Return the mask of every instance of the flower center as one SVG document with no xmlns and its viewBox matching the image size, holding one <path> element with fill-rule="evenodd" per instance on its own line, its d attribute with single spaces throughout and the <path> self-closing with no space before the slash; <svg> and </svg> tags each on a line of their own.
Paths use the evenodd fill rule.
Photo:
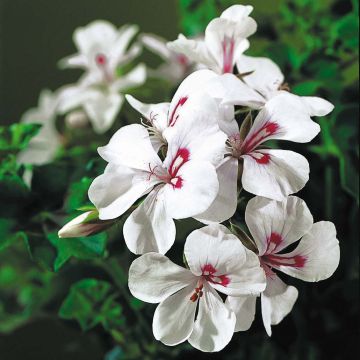
<svg viewBox="0 0 360 360">
<path fill-rule="evenodd" d="M 101 71 L 103 75 L 105 82 L 109 83 L 113 81 L 113 77 L 110 73 L 108 65 L 108 59 L 106 55 L 102 53 L 97 53 L 95 56 L 95 62 Z"/>
<path fill-rule="evenodd" d="M 226 275 L 216 275 L 217 271 L 211 264 L 207 264 L 202 267 L 202 275 L 206 281 L 207 281 L 214 284 L 218 284 L 226 287 L 230 282 L 230 278 Z"/>
<path fill-rule="evenodd" d="M 195 288 L 195 292 L 191 295 L 190 300 L 193 302 L 197 301 L 197 300 L 203 296 L 203 290 L 202 292 L 203 286 L 203 284 L 200 284 L 199 286 Z"/>
</svg>

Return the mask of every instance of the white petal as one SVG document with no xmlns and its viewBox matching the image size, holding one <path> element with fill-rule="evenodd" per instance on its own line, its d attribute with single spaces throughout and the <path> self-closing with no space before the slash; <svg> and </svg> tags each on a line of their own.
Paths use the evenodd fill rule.
<svg viewBox="0 0 360 360">
<path fill-rule="evenodd" d="M 300 241 L 295 250 L 287 254 L 277 254 L 275 261 L 281 265 L 274 265 L 275 268 L 289 275 L 305 281 L 315 282 L 327 279 L 334 273 L 338 266 L 340 257 L 340 252 L 339 243 L 336 237 L 336 230 L 333 223 L 325 221 L 321 221 L 314 224 L 310 230 Z"/>
<path fill-rule="evenodd" d="M 218 119 L 220 115 L 219 111 L 219 107 L 215 100 L 205 93 L 191 94 L 184 105 L 178 108 L 179 110 L 174 113 L 170 110 L 170 118 L 177 119 L 173 126 L 169 126 L 164 133 L 164 136 L 168 142 L 168 152 L 163 164 L 168 168 L 176 156 L 179 149 L 186 149 L 189 153 L 189 158 L 192 160 L 210 161 L 215 166 L 219 164 L 222 160 L 226 151 L 225 144 L 227 136 L 219 129 Z"/>
<path fill-rule="evenodd" d="M 209 52 L 203 40 L 195 40 L 187 39 L 184 35 L 180 34 L 177 40 L 166 43 L 169 49 L 178 53 L 183 54 L 193 61 L 204 65 L 208 68 L 213 70 L 218 73 L 221 73 L 221 68 L 219 67 L 217 62 Z"/>
<path fill-rule="evenodd" d="M 192 294 L 194 293 L 195 283 L 194 283 L 172 295 L 159 304 L 155 311 L 153 321 L 153 332 L 156 339 L 162 341 L 165 345 L 174 346 L 188 339 L 192 332 L 193 331 L 196 307 L 197 303 L 190 300 Z"/>
<path fill-rule="evenodd" d="M 296 301 L 298 296 L 298 292 L 296 288 L 292 286 L 287 286 L 276 274 L 271 277 L 267 277 L 267 286 L 265 290 L 261 295 L 261 301 L 262 315 L 264 326 L 268 335 L 271 336 L 271 325 L 277 325 L 289 314 L 293 307 Z"/>
<path fill-rule="evenodd" d="M 270 130 L 269 123 L 274 127 L 276 123 L 276 131 L 267 134 L 266 139 L 279 139 L 292 141 L 302 143 L 310 142 L 320 131 L 320 126 L 311 119 L 312 111 L 308 106 L 304 106 L 304 103 L 299 96 L 283 91 L 278 91 L 276 95 L 267 102 L 264 109 L 259 114 L 255 120 L 253 127 L 248 135 L 251 136 L 257 131 L 267 125 Z"/>
<path fill-rule="evenodd" d="M 228 296 L 225 302 L 236 315 L 236 319 L 235 332 L 241 331 L 245 331 L 249 329 L 255 317 L 256 307 L 256 301 L 257 297 L 248 295 L 249 296 Z"/>
<path fill-rule="evenodd" d="M 122 106 L 124 99 L 122 95 L 115 93 L 104 93 L 100 91 L 94 91 L 93 96 L 92 96 L 84 101 L 83 104 L 84 109 L 92 123 L 94 127 L 95 132 L 100 134 L 106 132 L 112 125 Z"/>
<path fill-rule="evenodd" d="M 176 229 L 173 219 L 167 213 L 163 187 L 160 185 L 151 191 L 143 202 L 127 219 L 123 227 L 124 239 L 130 251 L 136 254 L 143 254 L 149 252 L 158 252 L 164 254 L 168 251 L 175 241 Z"/>
<path fill-rule="evenodd" d="M 156 253 L 150 253 L 143 255 L 133 261 L 129 269 L 129 289 L 133 296 L 143 301 L 151 303 L 158 303 L 164 300 L 179 290 L 186 287 L 194 282 L 194 276 L 190 271 L 175 264 L 163 255 Z"/>
<path fill-rule="evenodd" d="M 243 55 L 241 55 L 236 63 L 239 73 L 245 73 L 253 71 L 251 74 L 244 76 L 244 82 L 252 88 L 260 93 L 265 97 L 269 99 L 271 97 L 271 93 L 278 90 L 279 86 L 284 82 L 284 76 L 281 71 L 279 67 L 270 59 L 262 57 L 254 57 Z"/>
<path fill-rule="evenodd" d="M 199 301 L 199 309 L 193 331 L 188 340 L 193 347 L 205 352 L 214 352 L 222 350 L 230 341 L 233 335 L 236 321 L 235 315 L 223 302 L 219 295 L 209 286 L 205 284 L 203 294 Z"/>
<path fill-rule="evenodd" d="M 176 177 L 172 180 L 177 184 L 166 184 L 164 188 L 166 201 L 166 207 L 170 216 L 175 219 L 181 219 L 195 216 L 207 210 L 217 195 L 219 187 L 216 171 L 214 166 L 207 162 L 193 161 L 189 161 L 180 167 Z"/>
<path fill-rule="evenodd" d="M 78 67 L 82 68 L 86 68 L 88 63 L 87 58 L 82 54 L 73 54 L 75 55 L 71 55 L 60 60 L 58 63 L 59 68 L 63 69 L 68 68 L 78 68 Z"/>
<path fill-rule="evenodd" d="M 144 126 L 137 124 L 131 124 L 133 125 L 128 125 L 121 128 L 114 134 L 106 146 L 98 148 L 98 151 L 102 158 L 109 162 L 120 165 L 149 172 L 152 169 L 156 166 L 162 166 L 160 159 L 154 150 L 151 144 L 148 132 Z"/>
<path fill-rule="evenodd" d="M 334 109 L 334 105 L 327 101 L 327 100 L 317 97 L 308 97 L 304 96 L 300 98 L 309 108 L 309 112 L 310 116 L 324 116 L 328 114 Z"/>
<path fill-rule="evenodd" d="M 194 231 L 188 237 L 185 244 L 184 253 L 191 271 L 196 275 L 202 275 L 212 287 L 223 293 L 230 295 L 239 295 L 256 294 L 264 290 L 265 286 L 265 277 L 264 272 L 260 266 L 258 258 L 254 253 L 244 247 L 240 240 L 228 230 L 225 226 L 218 224 L 213 224 Z"/>
<path fill-rule="evenodd" d="M 126 100 L 128 101 L 130 105 L 147 119 L 149 123 L 157 129 L 162 132 L 167 126 L 167 116 L 169 111 L 169 107 L 170 103 L 146 104 L 139 101 L 130 95 L 125 95 Z"/>
<path fill-rule="evenodd" d="M 235 22 L 239 22 L 241 21 L 245 18 L 250 15 L 250 14 L 253 10 L 253 6 L 249 5 L 243 6 L 245 5 L 232 5 L 222 12 L 221 16 L 219 17 L 224 18 Z"/>
<path fill-rule="evenodd" d="M 259 251 L 259 256 L 266 254 L 277 253 L 298 240 L 309 231 L 313 224 L 313 218 L 305 202 L 301 199 L 294 196 L 290 196 L 286 198 L 281 202 L 257 196 L 248 201 L 245 213 L 245 220 Z"/>
<path fill-rule="evenodd" d="M 89 198 L 99 211 L 99 217 L 101 220 L 112 219 L 118 217 L 128 210 L 133 203 L 151 189 L 155 183 L 147 180 L 147 175 L 135 170 L 129 168 L 116 165 L 108 165 L 105 171 L 105 173 L 95 178 L 89 188 L 88 193 Z"/>
<path fill-rule="evenodd" d="M 261 149 L 242 156 L 244 160 L 243 168 L 242 181 L 243 188 L 249 192 L 258 195 L 281 201 L 285 197 L 302 189 L 308 180 L 309 176 L 309 164 L 305 157 L 295 152 L 284 150 L 275 150 Z"/>
<path fill-rule="evenodd" d="M 144 33 L 139 36 L 140 41 L 151 51 L 160 56 L 163 60 L 167 61 L 171 59 L 172 57 L 172 53 L 168 47 L 166 45 L 167 41 L 164 39 L 156 35 L 152 34 L 146 34 Z"/>
<path fill-rule="evenodd" d="M 238 159 L 231 157 L 226 157 L 216 170 L 219 183 L 219 191 L 217 196 L 209 208 L 203 213 L 197 216 L 196 219 L 204 223 L 217 222 L 222 222 L 233 216 L 236 210 L 237 204 L 237 188 L 238 166 Z"/>
<path fill-rule="evenodd" d="M 112 84 L 112 88 L 113 90 L 122 92 L 128 89 L 142 85 L 145 82 L 146 78 L 146 68 L 144 64 L 138 64 L 138 65 L 125 75 L 118 79 Z"/>
<path fill-rule="evenodd" d="M 74 33 L 73 39 L 77 47 L 81 53 L 88 55 L 92 53 L 95 46 L 100 44 L 104 47 L 107 47 L 115 42 L 117 35 L 117 31 L 113 24 L 107 21 L 101 20 L 96 20 L 84 27 L 77 28 Z"/>
</svg>

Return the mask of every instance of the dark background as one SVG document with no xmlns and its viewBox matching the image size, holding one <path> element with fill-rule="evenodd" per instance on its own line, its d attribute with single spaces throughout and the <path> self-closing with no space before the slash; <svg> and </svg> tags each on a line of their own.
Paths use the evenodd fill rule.
<svg viewBox="0 0 360 360">
<path fill-rule="evenodd" d="M 270 56 L 279 63 L 295 93 L 324 96 L 340 110 L 320 121 L 323 132 L 311 145 L 281 144 L 282 147 L 299 151 L 309 159 L 311 170 L 310 182 L 299 195 L 306 201 L 316 220 L 330 220 L 336 224 L 341 251 L 340 266 L 332 278 L 318 284 L 306 283 L 289 278 L 285 280 L 299 289 L 299 297 L 291 314 L 273 329 L 273 335 L 270 340 L 264 331 L 259 311 L 251 329 L 245 333 L 237 333 L 226 349 L 219 354 L 202 354 L 183 344 L 173 353 L 160 352 L 154 359 L 274 359 L 349 359 L 358 357 L 358 183 L 357 170 L 358 69 L 357 45 L 350 40 L 358 30 L 353 19 L 342 20 L 352 14 L 357 17 L 354 2 L 325 0 L 320 2 L 298 1 L 247 1 L 255 6 L 254 17 L 260 27 L 252 42 L 252 54 Z M 71 40 L 74 29 L 96 19 L 106 19 L 119 26 L 125 23 L 139 23 L 141 31 L 154 33 L 173 40 L 180 31 L 190 34 L 204 28 L 208 19 L 218 15 L 213 9 L 223 9 L 234 1 L 116 0 L 62 0 L 0 0 L 0 124 L 9 124 L 18 121 L 25 110 L 36 105 L 40 89 L 47 88 L 54 90 L 67 83 L 76 81 L 80 73 L 74 70 L 62 71 L 57 69 L 56 64 L 59 59 L 76 51 Z M 75 321 L 60 320 L 56 314 L 65 294 L 60 291 L 54 299 L 26 323 L 10 332 L 0 334 L 0 358 L 4 360 L 103 359 L 107 353 L 107 360 L 130 359 L 130 355 L 117 355 L 114 341 L 100 326 L 83 333 Z M 58 285 L 90 276 L 105 277 L 92 263 L 80 262 L 75 266 L 65 267 L 52 281 Z M 148 330 L 151 330 L 152 306 L 146 305 L 147 312 Z M 155 88 L 153 98 L 160 102 L 162 91 Z M 144 59 L 154 63 L 154 57 L 145 53 Z M 131 317 L 127 326 L 135 326 L 137 321 Z M 116 254 L 117 248 L 113 246 L 109 250 Z"/>
</svg>

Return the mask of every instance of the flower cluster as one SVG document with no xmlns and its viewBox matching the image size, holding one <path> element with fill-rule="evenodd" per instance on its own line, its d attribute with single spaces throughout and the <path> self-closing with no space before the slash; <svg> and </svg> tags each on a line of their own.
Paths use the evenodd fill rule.
<svg viewBox="0 0 360 360">
<path fill-rule="evenodd" d="M 219 351 L 227 345 L 235 332 L 248 330 L 254 318 L 256 298 L 260 296 L 262 318 L 267 334 L 271 336 L 271 326 L 279 323 L 291 310 L 298 296 L 297 288 L 284 284 L 278 272 L 306 281 L 315 282 L 329 278 L 338 266 L 340 254 L 334 224 L 325 221 L 315 222 L 305 202 L 292 194 L 302 189 L 309 179 L 309 163 L 303 156 L 295 152 L 276 148 L 278 139 L 302 143 L 310 142 L 320 131 L 319 125 L 312 120 L 312 116 L 324 116 L 333 110 L 332 103 L 317 97 L 301 97 L 291 93 L 278 66 L 269 59 L 252 57 L 242 54 L 249 46 L 248 37 L 256 31 L 257 23 L 250 16 L 252 6 L 233 5 L 207 25 L 204 39 L 187 39 L 182 35 L 165 47 L 162 40 L 143 35 L 142 42 L 162 55 L 167 61 L 161 72 L 167 76 L 170 62 L 176 63 L 177 72 L 172 74 L 174 79 L 196 68 L 179 86 L 170 103 L 146 104 L 129 95 L 125 96 L 130 105 L 142 115 L 141 123 L 124 126 L 113 135 L 108 144 L 97 150 L 107 164 L 105 171 L 92 182 L 88 194 L 96 209 L 94 213 L 83 214 L 60 230 L 59 237 L 70 237 L 98 232 L 125 216 L 123 234 L 128 250 L 139 256 L 129 268 L 129 289 L 134 296 L 146 302 L 159 303 L 153 318 L 154 337 L 167 345 L 175 345 L 187 340 L 193 347 L 203 351 Z M 141 64 L 124 78 L 116 79 L 114 73 L 117 64 L 127 62 L 139 52 L 136 45 L 123 52 L 135 30 L 130 26 L 117 31 L 102 22 L 98 22 L 95 27 L 81 29 L 74 34 L 80 54 L 64 59 L 62 65 L 83 67 L 86 72 L 79 85 L 68 87 L 60 98 L 60 107 L 64 112 L 81 104 L 98 132 L 107 129 L 124 99 L 118 92 L 130 84 L 140 84 L 143 80 Z M 165 256 L 174 243 L 176 235 L 175 220 L 193 217 L 204 225 L 190 233 L 184 244 L 184 267 L 178 266 Z M 245 220 L 249 235 L 232 224 L 231 218 L 239 211 L 239 195 L 241 190 L 256 195 L 247 202 Z M 96 46 L 88 41 L 88 31 L 98 41 Z"/>
</svg>

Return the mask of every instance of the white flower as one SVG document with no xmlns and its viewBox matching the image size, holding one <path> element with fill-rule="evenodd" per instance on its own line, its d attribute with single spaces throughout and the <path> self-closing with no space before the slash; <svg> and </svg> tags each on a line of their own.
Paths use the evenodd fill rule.
<svg viewBox="0 0 360 360">
<path fill-rule="evenodd" d="M 62 60 L 59 65 L 66 68 L 77 67 L 84 69 L 85 73 L 77 84 L 65 86 L 61 92 L 60 112 L 65 113 L 80 107 L 84 110 L 91 121 L 96 132 L 101 134 L 110 128 L 121 108 L 124 99 L 121 93 L 125 90 L 143 84 L 146 78 L 145 66 L 141 63 L 128 73 L 120 77 L 116 74 L 118 67 L 125 65 L 138 56 L 141 50 L 140 46 L 136 43 L 127 49 L 130 42 L 138 30 L 136 26 L 126 25 L 117 30 L 110 22 L 98 20 L 91 23 L 85 27 L 77 29 L 74 33 L 74 42 L 78 49 L 78 53 Z"/>
<path fill-rule="evenodd" d="M 44 90 L 40 93 L 38 107 L 29 110 L 23 114 L 21 122 L 28 123 L 37 123 L 42 125 L 38 134 L 31 139 L 27 148 L 20 152 L 17 159 L 19 163 L 42 165 L 53 160 L 61 143 L 60 139 L 60 135 L 56 129 L 55 125 L 58 102 L 58 97 L 57 93 L 54 93 L 49 90 Z"/>
<path fill-rule="evenodd" d="M 156 70 L 149 71 L 149 75 L 162 78 L 170 82 L 176 84 L 183 80 L 187 75 L 189 75 L 193 68 L 193 63 L 184 55 L 171 50 L 167 46 L 167 41 L 159 36 L 152 34 L 140 34 L 139 39 L 144 46 L 154 53 L 160 56 L 163 62 Z"/>
<path fill-rule="evenodd" d="M 193 61 L 213 70 L 219 74 L 226 73 L 232 73 L 235 62 L 242 53 L 249 47 L 249 43 L 246 38 L 256 32 L 257 24 L 249 15 L 253 9 L 253 6 L 233 5 L 224 11 L 219 18 L 213 19 L 208 25 L 205 32 L 205 40 L 190 40 L 180 34 L 177 40 L 168 43 L 168 47 L 172 50 L 183 54 Z"/>
<path fill-rule="evenodd" d="M 237 189 L 239 160 L 242 164 L 241 184 L 244 189 L 253 194 L 280 201 L 285 197 L 302 189 L 309 179 L 309 164 L 305 157 L 293 151 L 276 149 L 270 149 L 264 146 L 268 140 L 286 140 L 301 143 L 309 142 L 320 132 L 320 126 L 311 119 L 311 112 L 304 104 L 300 97 L 283 92 L 271 100 L 260 110 L 247 134 L 240 130 L 235 118 L 228 115 L 229 122 L 223 119 L 220 123 L 220 127 L 228 136 L 228 153 L 217 169 L 220 186 L 219 195 L 212 206 L 205 212 L 204 217 L 213 221 L 224 221 L 234 214 L 237 204 Z M 201 216 L 197 219 L 202 220 Z"/>
<path fill-rule="evenodd" d="M 155 312 L 153 320 L 153 332 L 156 339 L 171 347 L 187 340 L 194 347 L 200 350 L 210 352 L 219 351 L 227 345 L 232 337 L 235 325 L 235 315 L 224 303 L 217 291 L 227 295 L 254 295 L 264 290 L 265 286 L 265 277 L 256 255 L 244 247 L 236 236 L 230 233 L 228 229 L 221 225 L 211 225 L 192 232 L 188 237 L 185 244 L 184 253 L 190 270 L 185 269 L 173 263 L 164 255 L 153 253 L 149 253 L 140 257 L 133 262 L 129 270 L 129 287 L 132 294 L 141 300 L 152 303 L 160 303 Z"/>
<path fill-rule="evenodd" d="M 99 218 L 103 220 L 119 217 L 138 199 L 147 194 L 146 198 L 128 218 L 124 225 L 124 237 L 129 250 L 137 254 L 153 251 L 164 253 L 169 250 L 175 239 L 175 225 L 173 219 L 192 217 L 205 211 L 216 197 L 219 185 L 215 168 L 216 164 L 220 162 L 224 155 L 226 135 L 218 129 L 218 107 L 215 101 L 205 94 L 189 94 L 186 100 L 187 104 L 180 112 L 179 106 L 171 112 L 171 125 L 166 133 L 168 146 L 167 155 L 162 163 L 151 143 L 148 132 L 142 125 L 135 124 L 126 126 L 117 131 L 107 146 L 98 149 L 100 154 L 109 163 L 104 173 L 94 180 L 89 189 L 89 197 L 99 211 Z"/>
<path fill-rule="evenodd" d="M 338 241 L 336 237 L 336 230 L 333 223 L 325 221 L 314 223 L 312 216 L 304 201 L 299 198 L 292 196 L 281 202 L 275 201 L 260 197 L 256 197 L 250 200 L 246 208 L 245 217 L 246 223 L 258 249 L 258 254 L 261 265 L 266 273 L 267 285 L 265 290 L 261 295 L 261 303 L 263 323 L 269 336 L 271 335 L 271 325 L 276 325 L 290 312 L 298 296 L 298 292 L 294 286 L 286 286 L 273 270 L 281 271 L 286 274 L 305 281 L 315 282 L 329 278 L 334 272 L 339 264 L 340 252 Z M 242 322 L 237 323 L 236 330 L 244 330 L 244 322 L 250 327 L 255 312 L 255 305 L 256 297 L 244 297 L 240 298 L 230 297 L 226 300 Z M 290 252 L 285 252 L 288 246 L 295 243 L 299 241 L 295 249 Z"/>
</svg>

